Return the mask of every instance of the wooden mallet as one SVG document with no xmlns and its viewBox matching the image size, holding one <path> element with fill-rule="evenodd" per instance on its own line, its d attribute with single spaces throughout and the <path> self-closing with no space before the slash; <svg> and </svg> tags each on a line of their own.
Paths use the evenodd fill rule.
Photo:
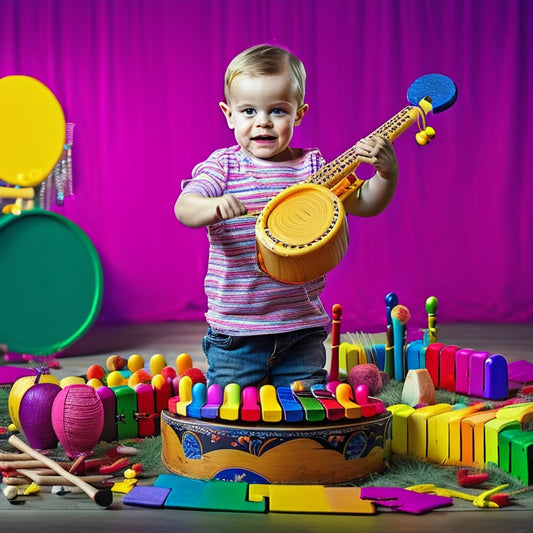
<svg viewBox="0 0 533 533">
<path fill-rule="evenodd" d="M 16 435 L 12 435 L 8 440 L 9 443 L 20 451 L 25 453 L 36 459 L 49 468 L 54 471 L 64 479 L 70 482 L 81 489 L 85 493 L 98 505 L 104 507 L 108 507 L 113 501 L 113 495 L 110 489 L 106 488 L 102 489 L 97 489 L 76 476 L 68 472 L 57 463 L 51 459 L 38 452 L 21 440 Z"/>
</svg>

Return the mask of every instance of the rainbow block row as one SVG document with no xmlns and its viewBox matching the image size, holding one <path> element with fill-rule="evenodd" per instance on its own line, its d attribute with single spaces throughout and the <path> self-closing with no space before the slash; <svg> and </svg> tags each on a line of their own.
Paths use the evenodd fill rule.
<svg viewBox="0 0 533 533">
<path fill-rule="evenodd" d="M 509 398 L 508 381 L 508 365 L 505 356 L 452 345 L 446 345 L 438 342 L 427 344 L 422 340 L 415 340 L 407 345 L 405 352 L 406 371 L 427 368 L 436 389 L 442 389 L 470 396 L 494 400 L 503 400 Z M 339 347 L 339 366 L 348 373 L 356 364 L 366 363 L 368 359 L 362 346 L 352 345 L 343 342 Z M 381 371 L 385 371 L 385 345 L 374 345 L 372 349 L 376 360 L 376 364 Z"/>
<path fill-rule="evenodd" d="M 488 463 L 493 463 L 528 485 L 533 481 L 533 410 L 533 402 L 511 404 L 495 409 L 489 408 L 486 403 L 480 402 L 470 406 L 456 409 L 450 404 L 442 403 L 416 409 L 404 404 L 397 404 L 387 408 L 393 414 L 391 451 L 396 454 L 412 456 L 435 463 L 481 468 Z"/>
<path fill-rule="evenodd" d="M 503 400 L 509 397 L 508 383 L 508 366 L 504 355 L 490 353 L 437 342 L 424 346 L 422 341 L 414 341 L 407 347 L 407 369 L 413 369 L 426 368 L 431 376 L 435 388 L 446 390 L 469 396 L 494 400 Z"/>
<path fill-rule="evenodd" d="M 208 420 L 255 422 L 263 421 L 272 423 L 283 422 L 287 423 L 333 421 L 375 416 L 385 412 L 385 406 L 381 400 L 368 396 L 368 388 L 365 384 L 358 386 L 355 391 L 355 399 L 351 386 L 346 383 L 337 383 L 326 386 L 316 385 L 307 390 L 295 391 L 288 387 L 275 387 L 269 384 L 259 387 L 246 387 L 241 391 L 239 384 L 231 383 L 223 388 L 215 383 L 207 388 L 203 383 L 192 384 L 191 378 L 185 377 L 179 381 L 179 395 L 169 399 L 168 410 L 177 415 Z"/>
</svg>

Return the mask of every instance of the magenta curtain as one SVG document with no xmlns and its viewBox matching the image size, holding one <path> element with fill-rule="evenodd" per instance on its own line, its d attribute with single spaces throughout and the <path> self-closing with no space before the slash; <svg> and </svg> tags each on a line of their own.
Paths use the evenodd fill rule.
<svg viewBox="0 0 533 533">
<path fill-rule="evenodd" d="M 533 320 L 533 258 L 532 235 L 533 162 L 529 121 L 533 115 L 533 2 L 526 0 L 0 0 L 0 75 L 25 74 L 38 78 L 52 89 L 64 107 L 67 120 L 76 124 L 73 152 L 75 196 L 56 210 L 82 227 L 96 246 L 104 268 L 105 291 L 100 323 L 202 320 L 206 305 L 202 287 L 207 255 L 206 230 L 184 228 L 174 218 L 173 205 L 183 179 L 187 179 L 193 166 L 216 148 L 234 144 L 218 106 L 226 64 L 239 50 L 266 41 L 287 47 L 303 59 L 307 68 L 309 113 L 297 131 L 294 145 L 319 147 L 329 161 L 405 106 L 407 88 L 420 75 L 436 72 L 452 77 L 459 89 L 457 104 L 447 111 L 429 118 L 438 135 L 427 147 L 416 146 L 413 127 L 395 142 L 400 165 L 400 185 L 391 206 L 376 218 L 350 220 L 351 245 L 342 263 L 328 275 L 328 285 L 322 299 L 328 308 L 339 302 L 343 307 L 343 329 L 373 331 L 384 326 L 385 316 L 384 296 L 392 290 L 412 312 L 411 328 L 425 327 L 424 300 L 432 294 L 440 300 L 439 321 L 529 322 Z"/>
</svg>

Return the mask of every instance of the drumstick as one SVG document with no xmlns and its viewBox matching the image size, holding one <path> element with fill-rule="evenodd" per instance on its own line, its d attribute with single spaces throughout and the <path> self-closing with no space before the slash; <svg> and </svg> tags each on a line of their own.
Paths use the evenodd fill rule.
<svg viewBox="0 0 533 533">
<path fill-rule="evenodd" d="M 97 489 L 79 478 L 63 469 L 60 465 L 51 459 L 41 454 L 19 439 L 16 435 L 12 435 L 7 441 L 20 451 L 26 453 L 54 471 L 64 479 L 71 482 L 85 493 L 98 505 L 104 507 L 108 507 L 113 501 L 113 495 L 110 489 Z"/>
</svg>

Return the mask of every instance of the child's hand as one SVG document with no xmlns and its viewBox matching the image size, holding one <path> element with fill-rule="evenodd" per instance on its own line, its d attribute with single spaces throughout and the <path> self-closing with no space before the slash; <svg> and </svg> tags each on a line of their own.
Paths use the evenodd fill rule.
<svg viewBox="0 0 533 533">
<path fill-rule="evenodd" d="M 238 198 L 231 194 L 227 194 L 220 197 L 216 198 L 215 217 L 215 221 L 220 221 L 229 219 L 244 215 L 247 213 L 247 209 Z"/>
<path fill-rule="evenodd" d="M 396 179 L 398 172 L 398 164 L 394 148 L 392 144 L 387 138 L 379 136 L 361 139 L 356 146 L 356 154 L 372 160 L 372 164 L 374 167 L 384 179 Z"/>
</svg>

